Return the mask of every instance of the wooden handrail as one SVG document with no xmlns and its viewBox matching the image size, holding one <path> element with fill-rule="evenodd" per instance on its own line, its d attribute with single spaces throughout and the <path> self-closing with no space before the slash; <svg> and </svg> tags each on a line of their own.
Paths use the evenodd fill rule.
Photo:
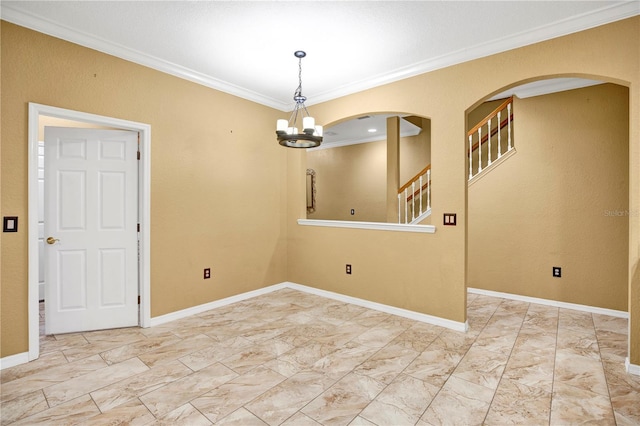
<svg viewBox="0 0 640 426">
<path fill-rule="evenodd" d="M 471 135 L 474 133 L 481 127 L 491 118 L 492 118 L 497 115 L 498 112 L 506 108 L 509 103 L 512 103 L 513 99 L 513 97 L 509 97 L 511 98 L 506 99 L 502 104 L 495 109 L 483 119 L 479 121 L 479 123 L 470 130 L 468 131 L 467 136 Z"/>
<path fill-rule="evenodd" d="M 419 172 L 404 185 L 398 190 L 398 194 L 402 193 L 405 189 L 409 187 L 414 182 L 418 180 L 419 180 L 420 175 L 421 176 L 428 172 L 427 171 L 431 169 L 431 164 L 429 164 L 423 169 Z"/>
<path fill-rule="evenodd" d="M 513 114 L 508 118 L 506 118 L 494 129 L 492 129 L 491 134 L 491 136 L 494 136 L 498 131 L 503 129 L 508 123 L 510 118 L 513 123 Z M 485 133 L 481 140 L 472 145 L 471 152 L 475 151 L 481 143 L 483 144 L 487 142 L 488 138 L 488 134 Z M 467 149 L 467 156 L 469 153 L 469 149 Z"/>
<path fill-rule="evenodd" d="M 420 188 L 418 188 L 414 193 L 409 195 L 406 200 L 407 203 L 411 201 L 412 201 L 415 196 L 419 195 L 420 191 Z M 422 190 L 425 191 L 430 183 L 429 181 L 422 186 Z"/>
</svg>

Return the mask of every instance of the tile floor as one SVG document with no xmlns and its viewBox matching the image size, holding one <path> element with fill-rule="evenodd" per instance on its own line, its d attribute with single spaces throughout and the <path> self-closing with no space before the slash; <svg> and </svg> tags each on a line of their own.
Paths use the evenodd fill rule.
<svg viewBox="0 0 640 426">
<path fill-rule="evenodd" d="M 153 328 L 132 328 L 41 337 L 40 359 L 1 371 L 1 424 L 93 424 L 352 425 L 591 424 L 640 425 L 640 377 L 627 374 L 624 369 L 627 340 L 627 320 L 472 294 L 468 297 L 469 332 L 465 334 L 301 292 L 285 289 Z"/>
</svg>

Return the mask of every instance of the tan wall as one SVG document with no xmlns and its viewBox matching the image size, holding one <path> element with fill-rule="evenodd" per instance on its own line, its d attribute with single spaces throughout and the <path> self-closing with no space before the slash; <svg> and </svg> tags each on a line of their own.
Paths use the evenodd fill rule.
<svg viewBox="0 0 640 426">
<path fill-rule="evenodd" d="M 466 130 L 468 131 L 475 126 L 482 120 L 485 118 L 505 101 L 507 99 L 499 99 L 501 100 L 490 101 L 484 102 L 468 113 L 467 123 Z M 501 120 L 505 118 L 503 113 Z M 494 121 L 493 127 L 495 127 L 495 123 Z"/>
<path fill-rule="evenodd" d="M 627 87 L 608 84 L 525 99 L 515 99 L 517 139 L 517 153 L 473 183 L 468 189 L 468 285 L 472 287 L 618 310 L 627 311 L 628 277 L 627 263 L 628 255 L 628 160 L 629 100 Z M 562 266 L 562 278 L 552 278 L 552 266 Z"/>
<path fill-rule="evenodd" d="M 309 152 L 307 167 L 316 170 L 316 199 L 317 205 L 315 213 L 306 214 L 309 219 L 345 220 L 386 222 L 386 140 L 313 151 Z M 355 211 L 354 215 L 349 214 L 351 209 Z"/>
<path fill-rule="evenodd" d="M 31 101 L 152 124 L 152 300 L 154 316 L 285 279 L 457 321 L 465 321 L 467 248 L 465 112 L 504 88 L 545 76 L 577 75 L 616 82 L 630 87 L 629 164 L 629 210 L 640 212 L 640 16 L 626 20 L 410 78 L 311 107 L 318 122 L 329 123 L 367 111 L 407 111 L 431 118 L 434 213 L 435 235 L 298 226 L 296 220 L 305 216 L 305 186 L 306 152 L 283 149 L 254 136 L 254 132 L 272 135 L 276 111 L 101 54 L 8 24 L 2 23 L 2 133 L 2 214 L 26 216 L 26 102 Z M 2 236 L 2 357 L 27 350 L 26 233 Z M 629 306 L 631 322 L 630 362 L 640 365 L 640 217 L 629 216 Z M 246 199 L 239 189 L 254 193 L 262 214 L 255 215 L 248 209 L 228 209 Z M 458 227 L 441 227 L 442 212 L 458 213 Z M 206 285 L 199 279 L 204 266 L 213 266 L 214 279 Z M 354 264 L 353 276 L 344 275 L 344 263 Z M 247 115 L 258 121 L 247 128 Z M 226 188 L 234 182 L 235 191 Z"/>
<path fill-rule="evenodd" d="M 467 246 L 467 188 L 465 111 L 472 110 L 485 99 L 507 88 L 543 77 L 570 75 L 603 79 L 630 87 L 629 164 L 629 209 L 640 210 L 640 16 L 626 20 L 428 73 L 313 106 L 313 114 L 319 122 L 330 123 L 368 111 L 408 111 L 431 119 L 433 200 L 432 223 L 438 228 L 435 234 L 407 234 L 398 232 L 316 228 L 297 225 L 296 218 L 305 217 L 304 194 L 305 152 L 288 152 L 288 223 L 289 229 L 288 280 L 458 321 L 466 320 Z M 640 217 L 629 216 L 629 305 L 631 320 L 631 363 L 640 364 L 640 272 L 637 266 L 640 259 Z M 458 213 L 458 227 L 441 227 L 443 212 Z M 344 263 L 353 263 L 353 276 L 344 274 Z"/>
<path fill-rule="evenodd" d="M 181 79 L 7 23 L 2 21 L 1 48 L 2 215 L 20 216 L 19 233 L 2 235 L 1 302 L 1 357 L 23 352 L 28 350 L 27 267 L 27 102 L 33 102 L 151 124 L 151 313 L 153 317 L 284 281 L 286 277 L 285 175 L 287 151 L 270 139 L 275 121 L 282 113 Z M 204 267 L 212 267 L 212 278 L 205 281 L 202 277 Z"/>
<path fill-rule="evenodd" d="M 422 128 L 421 133 L 415 136 L 401 138 L 400 145 L 400 182 L 403 186 L 409 179 L 411 179 L 431 162 L 431 124 L 429 119 L 420 117 L 415 117 L 415 124 Z"/>
</svg>

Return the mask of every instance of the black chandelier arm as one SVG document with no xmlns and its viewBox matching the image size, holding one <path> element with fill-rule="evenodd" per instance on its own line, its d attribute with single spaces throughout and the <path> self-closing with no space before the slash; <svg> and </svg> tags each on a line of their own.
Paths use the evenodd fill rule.
<svg viewBox="0 0 640 426">
<path fill-rule="evenodd" d="M 322 137 L 304 133 L 294 135 L 286 134 L 281 134 L 277 133 L 277 139 L 280 145 L 285 146 L 299 148 L 308 148 L 315 147 L 320 145 L 322 141 Z M 306 141 L 304 142 L 297 142 L 299 141 Z"/>
</svg>

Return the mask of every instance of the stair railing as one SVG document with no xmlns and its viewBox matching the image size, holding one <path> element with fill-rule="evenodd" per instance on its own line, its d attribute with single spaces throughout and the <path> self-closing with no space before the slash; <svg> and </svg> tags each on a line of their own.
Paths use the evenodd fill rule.
<svg viewBox="0 0 640 426">
<path fill-rule="evenodd" d="M 398 223 L 409 223 L 420 217 L 424 213 L 428 212 L 431 208 L 431 184 L 430 173 L 431 165 L 428 165 L 401 187 L 398 191 Z M 411 210 L 411 220 L 409 220 L 409 210 Z M 402 214 L 404 211 L 404 222 L 402 222 Z M 422 199 L 425 199 L 424 204 Z"/>
<path fill-rule="evenodd" d="M 505 154 L 513 149 L 512 136 L 513 108 L 512 110 L 513 97 L 509 97 L 467 133 L 469 147 L 468 151 L 469 171 L 469 180 L 483 171 L 483 163 L 485 164 L 485 168 L 489 166 L 496 160 L 501 158 Z M 502 139 L 502 128 L 507 127 L 507 150 L 503 152 Z M 492 142 L 494 135 L 497 135 L 497 151 L 495 160 L 493 157 Z M 483 159 L 482 148 L 483 144 L 487 144 L 487 151 L 486 160 Z M 477 150 L 477 165 L 474 167 L 473 157 Z M 502 119 L 503 113 L 506 113 L 506 118 Z M 495 122 L 495 127 L 491 124 Z M 483 134 L 483 129 L 487 132 Z"/>
</svg>

